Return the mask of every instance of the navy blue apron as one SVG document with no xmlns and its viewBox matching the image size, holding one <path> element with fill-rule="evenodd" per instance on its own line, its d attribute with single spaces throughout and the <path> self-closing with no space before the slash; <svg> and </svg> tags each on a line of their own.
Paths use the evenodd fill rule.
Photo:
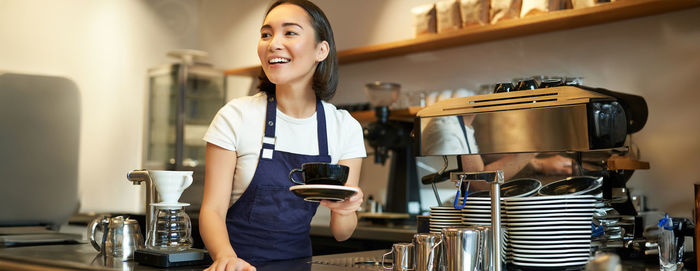
<svg viewBox="0 0 700 271">
<path fill-rule="evenodd" d="M 468 149 L 468 153 L 471 154 L 472 154 L 469 138 L 466 130 L 464 120 L 462 115 L 458 115 L 460 116 L 457 116 L 459 125 L 462 131 L 464 138 L 465 136 L 465 141 Z"/>
<path fill-rule="evenodd" d="M 310 257 L 312 253 L 311 243 L 309 235 L 311 219 L 315 213 L 319 203 L 307 202 L 293 194 L 288 188 L 293 184 L 288 177 L 289 172 L 295 168 L 301 168 L 302 163 L 315 162 L 331 162 L 328 150 L 325 114 L 321 101 L 317 100 L 316 109 L 317 131 L 319 155 L 304 155 L 274 150 L 275 129 L 277 104 L 274 96 L 268 96 L 264 136 L 258 164 L 251 182 L 247 189 L 235 203 L 229 209 L 226 216 L 226 221 L 230 242 L 238 257 L 249 262 L 259 262 Z"/>
</svg>

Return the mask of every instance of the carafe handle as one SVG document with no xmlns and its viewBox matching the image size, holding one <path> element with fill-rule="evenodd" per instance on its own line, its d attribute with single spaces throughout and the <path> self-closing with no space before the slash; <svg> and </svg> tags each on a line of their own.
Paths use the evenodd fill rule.
<svg viewBox="0 0 700 271">
<path fill-rule="evenodd" d="M 87 235 L 92 245 L 98 252 L 103 253 L 103 249 L 106 238 L 106 231 L 104 225 L 108 224 L 108 220 L 103 216 L 98 218 L 97 218 L 90 222 L 87 228 L 88 232 L 87 231 Z M 103 232 L 103 236 L 101 244 L 96 242 L 95 237 L 97 230 L 96 231 L 97 226 L 101 226 L 102 232 Z"/>
<path fill-rule="evenodd" d="M 382 264 L 381 264 L 383 269 L 389 270 L 393 269 L 393 262 L 391 266 L 392 267 L 386 267 L 385 264 L 385 256 L 389 255 L 389 254 L 393 253 L 394 249 L 393 245 L 392 248 L 389 252 L 388 252 L 382 255 Z"/>
</svg>

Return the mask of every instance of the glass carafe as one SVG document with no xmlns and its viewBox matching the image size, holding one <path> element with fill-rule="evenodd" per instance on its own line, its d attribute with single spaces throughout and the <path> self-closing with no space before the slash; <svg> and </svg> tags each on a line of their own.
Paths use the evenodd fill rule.
<svg viewBox="0 0 700 271">
<path fill-rule="evenodd" d="M 179 251 L 191 248 L 193 242 L 191 234 L 191 222 L 189 217 L 185 211 L 184 206 L 158 206 L 154 204 L 155 209 L 152 223 L 148 233 L 146 244 L 147 248 L 156 250 L 171 251 Z"/>
</svg>

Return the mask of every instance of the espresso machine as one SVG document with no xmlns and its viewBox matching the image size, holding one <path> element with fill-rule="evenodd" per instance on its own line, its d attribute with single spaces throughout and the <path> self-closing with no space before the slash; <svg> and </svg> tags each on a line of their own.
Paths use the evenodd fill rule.
<svg viewBox="0 0 700 271">
<path fill-rule="evenodd" d="M 414 124 L 416 156 L 455 156 L 497 154 L 508 155 L 527 153 L 567 153 L 574 157 L 574 175 L 599 175 L 603 177 L 603 201 L 609 202 L 619 214 L 636 215 L 634 208 L 630 209 L 631 199 L 624 185 L 635 169 L 648 169 L 649 165 L 632 156 L 626 142 L 629 135 L 642 129 L 646 122 L 648 113 L 646 103 L 642 97 L 608 90 L 577 85 L 562 84 L 519 91 L 505 92 L 442 100 L 418 112 Z M 499 184 L 503 182 L 502 172 L 467 172 L 453 170 L 449 172 L 441 172 L 432 180 L 440 181 L 449 177 L 450 181 L 481 180 L 491 183 L 491 209 L 494 242 L 493 257 L 497 259 L 501 258 L 500 232 L 501 227 L 500 218 Z M 450 130 L 464 129 L 473 131 L 473 137 L 454 137 Z M 592 169 L 586 164 L 594 164 L 598 167 Z M 494 270 L 500 270 L 502 266 L 496 265 Z M 456 123 L 463 127 L 452 127 Z M 472 146 L 467 149 L 458 146 Z"/>
</svg>

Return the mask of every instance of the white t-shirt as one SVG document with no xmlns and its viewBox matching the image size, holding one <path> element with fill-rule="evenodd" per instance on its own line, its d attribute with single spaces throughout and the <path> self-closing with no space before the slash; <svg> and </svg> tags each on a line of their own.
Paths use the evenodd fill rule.
<svg viewBox="0 0 700 271">
<path fill-rule="evenodd" d="M 234 204 L 247 188 L 252 180 L 258 163 L 264 130 L 266 114 L 267 96 L 263 91 L 255 95 L 243 97 L 232 100 L 219 110 L 212 122 L 203 139 L 208 142 L 228 150 L 237 151 L 237 160 L 230 205 Z M 331 163 L 338 163 L 339 160 L 366 157 L 366 153 L 361 125 L 347 111 L 336 109 L 334 105 L 322 101 L 325 113 L 328 145 Z M 284 114 L 278 109 L 276 114 L 275 136 L 275 150 L 307 155 L 319 155 L 318 146 L 316 112 L 310 117 L 302 119 L 294 118 Z"/>
</svg>

